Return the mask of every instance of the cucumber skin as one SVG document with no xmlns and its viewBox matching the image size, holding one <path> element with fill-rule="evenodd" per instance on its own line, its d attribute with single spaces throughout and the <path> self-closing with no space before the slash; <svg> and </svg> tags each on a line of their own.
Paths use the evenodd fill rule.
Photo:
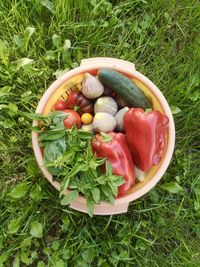
<svg viewBox="0 0 200 267">
<path fill-rule="evenodd" d="M 100 81 L 122 97 L 126 100 L 134 107 L 140 107 L 145 109 L 148 108 L 152 108 L 152 105 L 150 101 L 141 89 L 138 88 L 136 84 L 127 77 L 120 73 L 111 69 L 107 68 L 101 68 L 98 72 L 98 77 Z"/>
</svg>

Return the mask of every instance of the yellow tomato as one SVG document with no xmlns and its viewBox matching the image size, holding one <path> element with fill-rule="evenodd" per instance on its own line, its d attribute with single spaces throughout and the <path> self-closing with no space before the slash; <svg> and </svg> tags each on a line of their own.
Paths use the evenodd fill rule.
<svg viewBox="0 0 200 267">
<path fill-rule="evenodd" d="M 89 113 L 84 113 L 83 115 L 82 113 L 81 119 L 82 123 L 86 124 L 90 124 L 92 122 L 93 118 L 93 116 Z"/>
</svg>

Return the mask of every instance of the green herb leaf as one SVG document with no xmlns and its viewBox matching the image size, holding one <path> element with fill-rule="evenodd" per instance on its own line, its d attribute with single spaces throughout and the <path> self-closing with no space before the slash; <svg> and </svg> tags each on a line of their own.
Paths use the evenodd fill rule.
<svg viewBox="0 0 200 267">
<path fill-rule="evenodd" d="M 64 112 L 62 111 L 55 111 L 51 113 L 53 123 L 57 124 L 58 122 L 62 121 L 66 118 L 67 118 L 68 115 Z"/>
<path fill-rule="evenodd" d="M 74 166 L 67 174 L 68 179 L 76 175 L 82 168 L 83 167 L 79 164 L 75 164 Z"/>
<path fill-rule="evenodd" d="M 112 166 L 108 160 L 106 160 L 106 175 L 112 175 Z"/>
<path fill-rule="evenodd" d="M 78 197 L 78 191 L 76 190 L 74 190 L 70 192 L 61 200 L 60 204 L 61 202 L 61 205 L 67 205 L 71 203 L 73 201 Z"/>
<path fill-rule="evenodd" d="M 63 129 L 54 129 L 56 130 L 46 131 L 42 132 L 42 133 L 39 138 L 39 142 L 46 141 L 53 141 L 61 138 L 65 136 L 65 130 Z"/>
<path fill-rule="evenodd" d="M 60 196 L 63 194 L 68 187 L 70 181 L 70 177 L 67 177 L 67 179 L 63 179 L 61 182 L 60 192 Z"/>
<path fill-rule="evenodd" d="M 106 183 L 106 177 L 103 175 L 102 175 L 95 180 L 101 185 L 107 184 Z"/>
<path fill-rule="evenodd" d="M 44 161 L 45 167 L 46 165 L 48 169 L 51 173 L 56 175 L 57 174 L 61 173 L 63 170 L 63 168 L 50 166 L 50 163 L 52 163 L 55 161 L 65 153 L 66 149 L 66 146 L 65 139 L 63 136 L 63 138 L 49 142 L 47 142 L 44 151 Z"/>
<path fill-rule="evenodd" d="M 113 195 L 112 191 L 110 187 L 109 188 L 107 184 L 102 186 L 102 190 L 106 197 L 111 197 L 109 196 Z"/>
<path fill-rule="evenodd" d="M 105 198 L 105 201 L 113 205 L 114 205 L 115 197 L 111 194 Z"/>
<path fill-rule="evenodd" d="M 117 196 L 118 192 L 118 188 L 117 184 L 116 184 L 109 182 L 108 183 L 108 184 L 112 191 L 115 197 Z"/>
<path fill-rule="evenodd" d="M 89 216 L 92 217 L 93 216 L 94 208 L 94 200 L 92 198 L 88 198 L 87 201 L 87 208 Z"/>
<path fill-rule="evenodd" d="M 99 188 L 95 187 L 97 188 L 92 189 L 92 192 L 91 190 L 93 198 L 96 204 L 97 203 L 98 203 L 100 199 L 100 192 Z"/>
<path fill-rule="evenodd" d="M 116 185 L 119 186 L 125 183 L 125 179 L 121 176 L 113 176 L 113 180 Z"/>
<path fill-rule="evenodd" d="M 78 135 L 79 139 L 84 140 L 91 140 L 92 139 L 94 135 L 92 133 L 88 132 L 85 131 L 80 129 L 79 131 L 78 129 Z"/>
</svg>

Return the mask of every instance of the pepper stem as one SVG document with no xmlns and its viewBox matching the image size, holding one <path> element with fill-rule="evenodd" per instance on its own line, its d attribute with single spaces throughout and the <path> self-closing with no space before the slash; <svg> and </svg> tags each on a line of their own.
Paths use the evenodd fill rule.
<svg viewBox="0 0 200 267">
<path fill-rule="evenodd" d="M 108 142 L 110 142 L 113 138 L 113 137 L 103 132 L 100 132 L 100 133 L 102 137 L 103 141 Z"/>
<path fill-rule="evenodd" d="M 75 112 L 79 111 L 80 107 L 75 105 L 74 105 L 73 109 L 75 110 L 73 111 L 77 111 Z"/>
</svg>

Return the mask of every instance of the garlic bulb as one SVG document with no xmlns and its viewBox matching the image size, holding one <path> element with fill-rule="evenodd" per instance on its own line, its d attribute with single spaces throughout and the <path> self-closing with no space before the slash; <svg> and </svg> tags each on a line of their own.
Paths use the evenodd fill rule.
<svg viewBox="0 0 200 267">
<path fill-rule="evenodd" d="M 129 109 L 128 107 L 124 107 L 124 108 L 119 110 L 115 116 L 116 121 L 117 125 L 116 128 L 120 131 L 124 131 L 124 125 L 123 118 L 124 120 L 124 115 Z"/>
<path fill-rule="evenodd" d="M 99 112 L 95 114 L 93 121 L 93 126 L 95 131 L 100 132 L 111 132 L 115 129 L 116 125 L 116 121 L 114 117 L 111 114 L 103 112 Z"/>
<path fill-rule="evenodd" d="M 102 83 L 95 77 L 88 73 L 86 73 L 82 82 L 82 93 L 86 98 L 90 99 L 94 99 L 102 95 L 104 91 L 104 87 Z"/>
<path fill-rule="evenodd" d="M 105 112 L 110 114 L 114 116 L 116 113 L 118 108 L 117 105 L 116 101 L 111 97 L 105 96 L 100 98 L 96 101 L 96 102 L 94 106 L 94 112 L 95 114 L 99 112 Z"/>
</svg>

